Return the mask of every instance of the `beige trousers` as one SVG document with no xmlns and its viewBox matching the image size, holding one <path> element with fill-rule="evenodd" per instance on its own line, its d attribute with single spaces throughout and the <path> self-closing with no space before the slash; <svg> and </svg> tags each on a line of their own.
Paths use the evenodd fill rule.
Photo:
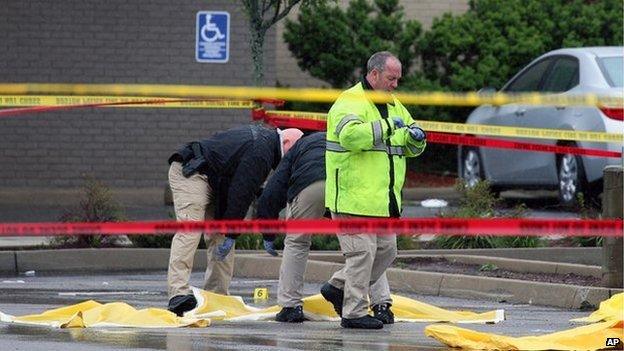
<svg viewBox="0 0 624 351">
<path fill-rule="evenodd" d="M 214 207 L 211 201 L 212 190 L 205 175 L 195 174 L 187 178 L 182 175 L 182 164 L 174 161 L 169 168 L 169 182 L 172 192 L 176 217 L 177 221 L 200 221 L 214 219 Z M 189 281 L 192 270 L 195 253 L 201 238 L 201 234 L 193 234 L 182 232 L 177 232 L 172 240 L 167 278 L 169 298 L 178 295 L 185 295 L 190 293 Z M 207 266 L 205 274 L 203 289 L 222 294 L 227 294 L 233 273 L 234 263 L 234 247 L 223 261 L 218 261 L 213 258 L 213 250 L 226 238 L 222 235 L 205 234 L 204 238 L 207 248 Z"/>
<path fill-rule="evenodd" d="M 277 299 L 280 307 L 293 307 L 302 305 L 304 278 L 305 269 L 311 244 L 311 236 L 302 234 L 290 234 L 285 237 L 283 255 L 280 268 Z M 325 181 L 318 181 L 305 188 L 288 204 L 286 213 L 287 219 L 317 219 L 323 217 L 325 210 L 324 202 L 325 188 Z M 385 273 L 377 282 L 370 287 L 371 306 L 382 303 L 392 303 L 388 282 Z"/>
<path fill-rule="evenodd" d="M 335 287 L 344 290 L 344 296 L 342 316 L 349 319 L 362 317 L 368 314 L 368 298 L 370 287 L 380 279 L 396 257 L 397 252 L 396 235 L 357 234 L 352 235 L 338 235 L 339 242 L 345 259 L 345 266 L 333 275 L 329 283 Z M 355 216 L 331 213 L 333 219 L 362 218 Z"/>
</svg>

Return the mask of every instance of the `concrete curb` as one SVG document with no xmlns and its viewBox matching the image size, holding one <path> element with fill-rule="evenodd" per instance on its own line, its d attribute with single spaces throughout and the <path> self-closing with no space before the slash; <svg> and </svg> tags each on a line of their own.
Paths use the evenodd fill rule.
<svg viewBox="0 0 624 351">
<path fill-rule="evenodd" d="M 492 264 L 499 268 L 516 272 L 537 273 L 566 274 L 573 274 L 602 278 L 601 266 L 597 266 L 539 261 L 516 259 L 493 257 L 489 257 L 462 255 L 439 255 L 452 262 L 481 265 L 488 264 Z M 410 256 L 401 256 L 405 258 Z"/>
<path fill-rule="evenodd" d="M 518 272 L 537 273 L 566 274 L 570 273 L 601 278 L 602 272 L 600 266 L 540 261 L 485 256 L 467 255 L 443 254 L 427 254 L 423 253 L 415 254 L 405 254 L 401 251 L 396 258 L 409 258 L 424 257 L 443 258 L 451 262 L 479 265 L 492 264 L 502 269 Z M 321 254 L 310 253 L 309 258 L 314 260 L 339 263 L 344 263 L 344 257 L 340 254 L 321 253 Z"/>
<path fill-rule="evenodd" d="M 399 291 L 406 291 L 424 294 L 454 297 L 483 299 L 500 302 L 525 303 L 566 308 L 577 308 L 597 305 L 614 294 L 623 290 L 535 282 L 496 278 L 404 270 L 393 268 L 388 270 L 388 278 L 392 289 Z M 74 273 L 140 271 L 166 270 L 169 256 L 169 249 L 75 249 L 65 250 L 8 251 L 0 252 L 0 273 L 10 275 L 21 274 L 32 269 L 37 274 L 61 273 Z M 236 257 L 234 276 L 273 279 L 278 278 L 281 259 L 255 252 L 239 251 Z M 325 281 L 337 270 L 342 267 L 340 253 L 313 253 L 308 262 L 305 276 L 306 281 L 317 282 Z M 198 250 L 195 257 L 194 270 L 205 270 L 205 250 Z M 328 261 L 319 261 L 320 257 Z"/>
<path fill-rule="evenodd" d="M 539 248 L 510 248 L 488 249 L 460 249 L 448 250 L 444 249 L 410 250 L 401 250 L 399 253 L 403 255 L 413 255 L 424 254 L 428 255 L 441 254 L 451 254 L 476 256 L 499 257 L 505 258 L 553 262 L 569 263 L 586 265 L 601 266 L 602 262 L 602 247 L 541 247 Z"/>
</svg>

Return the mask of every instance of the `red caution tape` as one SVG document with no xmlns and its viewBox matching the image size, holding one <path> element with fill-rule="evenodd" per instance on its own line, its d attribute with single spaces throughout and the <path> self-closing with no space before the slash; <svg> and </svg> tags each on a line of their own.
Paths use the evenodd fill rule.
<svg viewBox="0 0 624 351">
<path fill-rule="evenodd" d="M 619 158 L 622 156 L 622 152 L 609 151 L 598 149 L 583 148 L 567 146 L 562 146 L 539 144 L 470 136 L 435 132 L 427 132 L 427 141 L 433 143 L 460 145 L 497 148 L 536 152 L 543 152 L 592 156 L 598 157 Z M 285 117 L 281 115 L 273 115 L 261 109 L 254 110 L 253 120 L 262 120 L 271 125 L 278 127 L 294 127 L 304 129 L 321 131 L 326 130 L 326 122 L 322 120 L 317 120 L 302 118 Z"/>
<path fill-rule="evenodd" d="M 564 154 L 585 155 L 590 156 L 614 158 L 620 158 L 622 154 L 619 152 L 609 151 L 598 149 L 583 148 L 567 146 L 561 146 L 530 143 L 470 136 L 465 136 L 434 132 L 428 132 L 427 142 L 437 143 L 486 147 L 522 150 L 522 151 L 545 152 Z"/>
<path fill-rule="evenodd" d="M 269 124 L 279 128 L 291 128 L 295 127 L 300 129 L 315 130 L 323 131 L 326 130 L 326 122 L 321 120 L 301 119 L 294 119 L 286 117 L 270 117 L 264 120 Z M 293 121 L 297 121 L 294 124 Z"/>
<path fill-rule="evenodd" d="M 168 234 L 176 232 L 237 234 L 244 233 L 262 233 L 355 234 L 365 233 L 410 235 L 423 234 L 475 236 L 475 235 L 512 236 L 539 236 L 550 235 L 623 237 L 622 220 L 585 220 L 563 219 L 471 219 L 445 218 L 419 218 L 417 219 L 388 219 L 318 220 L 256 220 L 252 221 L 238 220 L 219 220 L 200 222 L 152 221 L 136 222 L 72 223 L 0 223 L 0 236 L 44 236 L 102 234 L 118 235 L 135 234 Z"/>
</svg>

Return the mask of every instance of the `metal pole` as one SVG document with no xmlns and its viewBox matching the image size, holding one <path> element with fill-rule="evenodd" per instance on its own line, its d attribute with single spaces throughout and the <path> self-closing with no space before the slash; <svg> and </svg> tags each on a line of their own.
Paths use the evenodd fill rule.
<svg viewBox="0 0 624 351">
<path fill-rule="evenodd" d="M 623 218 L 623 166 L 606 166 L 603 172 L 604 181 L 602 205 L 602 210 L 603 218 Z M 623 238 L 605 237 L 603 240 L 603 249 L 602 280 L 603 286 L 611 288 L 623 288 Z"/>
</svg>

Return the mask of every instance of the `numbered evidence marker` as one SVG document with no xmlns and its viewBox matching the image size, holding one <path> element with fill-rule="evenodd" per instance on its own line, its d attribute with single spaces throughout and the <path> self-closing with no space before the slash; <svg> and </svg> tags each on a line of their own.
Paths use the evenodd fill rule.
<svg viewBox="0 0 624 351">
<path fill-rule="evenodd" d="M 269 288 L 255 288 L 254 290 L 254 294 L 253 296 L 254 300 L 264 300 L 268 299 L 268 294 L 269 296 L 268 289 Z"/>
</svg>

